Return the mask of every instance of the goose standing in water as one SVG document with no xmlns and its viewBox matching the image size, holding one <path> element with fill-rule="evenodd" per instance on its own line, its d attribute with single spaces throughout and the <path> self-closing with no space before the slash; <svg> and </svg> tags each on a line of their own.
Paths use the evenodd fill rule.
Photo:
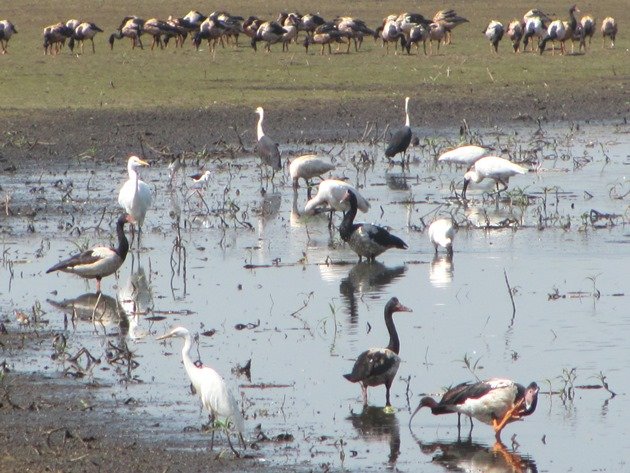
<svg viewBox="0 0 630 473">
<path fill-rule="evenodd" d="M 410 126 L 410 121 L 408 109 L 408 106 L 410 98 L 406 96 L 405 101 L 405 125 L 395 133 L 393 134 L 385 151 L 385 156 L 389 158 L 394 158 L 398 153 L 403 153 L 403 157 L 402 161 L 404 164 L 404 155 L 411 141 L 412 133 Z"/>
<path fill-rule="evenodd" d="M 257 107 L 256 112 L 259 116 L 259 119 L 257 125 L 257 143 L 256 148 L 258 156 L 261 158 L 263 164 L 272 168 L 272 180 L 275 172 L 281 169 L 281 161 L 280 152 L 277 144 L 263 132 L 262 124 L 264 117 L 264 111 L 262 107 Z"/>
<path fill-rule="evenodd" d="M 462 383 L 450 389 L 444 394 L 439 402 L 430 397 L 423 397 L 411 417 L 409 423 L 410 427 L 414 416 L 424 407 L 429 407 L 433 415 L 437 415 L 453 413 L 464 414 L 470 418 L 472 431 L 472 418 L 493 426 L 497 442 L 501 442 L 500 433 L 507 424 L 531 415 L 536 410 L 539 388 L 536 383 L 532 382 L 526 387 L 516 383 L 512 380 L 494 378 L 486 381 Z M 460 430 L 459 417 L 458 419 L 458 434 Z"/>
<path fill-rule="evenodd" d="M 385 306 L 384 313 L 385 324 L 390 337 L 389 344 L 384 348 L 372 348 L 360 354 L 355 363 L 351 373 L 343 375 L 347 380 L 353 383 L 361 383 L 364 406 L 368 405 L 368 397 L 367 388 L 385 384 L 386 390 L 386 407 L 391 407 L 390 398 L 390 389 L 397 372 L 401 360 L 399 356 L 400 342 L 393 319 L 393 312 L 413 312 L 409 308 L 401 304 L 396 297 L 392 297 Z"/>
<path fill-rule="evenodd" d="M 131 156 L 128 161 L 127 168 L 129 177 L 120 190 L 118 200 L 119 204 L 132 218 L 134 224 L 138 226 L 138 246 L 140 246 L 140 235 L 142 227 L 147 211 L 151 205 L 152 201 L 152 193 L 149 185 L 140 179 L 138 175 L 138 170 L 142 167 L 150 165 L 136 156 Z M 132 240 L 134 235 L 132 232 Z"/>
<path fill-rule="evenodd" d="M 45 272 L 48 273 L 59 271 L 75 274 L 87 279 L 96 279 L 96 292 L 101 293 L 101 279 L 115 273 L 121 266 L 125 260 L 129 249 L 129 243 L 124 232 L 124 224 L 131 221 L 131 216 L 125 213 L 118 218 L 116 227 L 118 242 L 118 246 L 114 248 L 99 246 L 75 255 L 56 264 Z"/>
<path fill-rule="evenodd" d="M 348 243 L 359 257 L 359 263 L 364 256 L 370 262 L 374 262 L 376 257 L 385 251 L 391 248 L 408 249 L 407 244 L 399 238 L 391 234 L 384 228 L 373 224 L 359 223 L 354 224 L 354 219 L 357 213 L 357 198 L 355 194 L 352 190 L 347 190 L 343 200 L 349 202 L 350 206 L 350 210 L 346 213 L 339 228 L 339 232 L 342 240 Z"/>
</svg>

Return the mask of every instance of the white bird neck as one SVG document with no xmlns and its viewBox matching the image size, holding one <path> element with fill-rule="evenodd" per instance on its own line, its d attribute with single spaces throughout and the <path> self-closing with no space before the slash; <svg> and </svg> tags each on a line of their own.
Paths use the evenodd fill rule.
<svg viewBox="0 0 630 473">
<path fill-rule="evenodd" d="M 196 367 L 190 355 L 190 353 L 192 346 L 192 339 L 190 334 L 186 334 L 185 339 L 184 345 L 182 349 L 182 357 L 185 368 L 190 378 L 190 373 L 194 371 Z"/>
<path fill-rule="evenodd" d="M 128 171 L 129 179 L 137 182 L 138 178 L 138 174 L 134 168 L 132 163 L 129 163 L 128 166 Z"/>
<path fill-rule="evenodd" d="M 406 118 L 405 125 L 406 127 L 410 127 L 410 119 L 408 111 L 409 96 L 405 100 L 405 112 Z"/>
<path fill-rule="evenodd" d="M 264 135 L 262 125 L 264 114 L 265 113 L 261 110 L 259 113 L 259 120 L 257 126 L 257 139 L 260 140 Z"/>
</svg>

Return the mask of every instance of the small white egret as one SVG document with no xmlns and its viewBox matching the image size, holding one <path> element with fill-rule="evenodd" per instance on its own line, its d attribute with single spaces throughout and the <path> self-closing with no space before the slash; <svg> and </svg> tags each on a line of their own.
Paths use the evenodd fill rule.
<svg viewBox="0 0 630 473">
<path fill-rule="evenodd" d="M 114 273 L 119 269 L 125 260 L 129 249 L 129 243 L 124 232 L 124 224 L 131 221 L 131 217 L 125 213 L 118 218 L 116 227 L 118 242 L 118 246 L 114 248 L 99 246 L 75 255 L 58 263 L 45 272 L 48 273 L 55 271 L 60 271 L 75 274 L 87 279 L 96 279 L 96 292 L 101 293 L 101 279 Z"/>
<path fill-rule="evenodd" d="M 190 354 L 192 346 L 192 339 L 189 331 L 185 328 L 180 326 L 157 338 L 159 340 L 170 338 L 183 338 L 182 358 L 186 372 L 196 392 L 200 396 L 203 406 L 209 413 L 212 423 L 222 418 L 226 423 L 226 434 L 229 445 L 233 452 L 238 455 L 230 440 L 230 431 L 236 431 L 242 446 L 246 446 L 243 438 L 244 426 L 244 421 L 236 400 L 223 378 L 212 368 L 204 365 L 198 366 L 192 360 Z M 212 432 L 211 449 L 213 448 L 214 430 Z"/>
<path fill-rule="evenodd" d="M 437 415 L 453 413 L 464 414 L 470 418 L 472 433 L 472 418 L 493 426 L 496 440 L 500 442 L 500 434 L 504 427 L 509 423 L 520 419 L 533 413 L 536 408 L 539 388 L 535 382 L 530 383 L 527 388 L 511 380 L 494 378 L 486 381 L 462 383 L 450 389 L 444 394 L 439 402 L 430 397 L 423 397 L 410 419 L 409 426 L 416 414 L 422 407 L 429 407 L 433 415 Z M 460 429 L 459 417 L 458 419 L 458 433 Z"/>
<path fill-rule="evenodd" d="M 453 241 L 457 230 L 451 219 L 441 218 L 443 219 L 438 219 L 431 223 L 428 230 L 428 234 L 430 241 L 435 246 L 435 253 L 437 256 L 438 250 L 438 246 L 444 247 L 449 255 L 453 255 Z"/>
<path fill-rule="evenodd" d="M 139 230 L 138 243 L 138 247 L 140 244 L 140 233 L 147 211 L 151 205 L 152 201 L 152 193 L 149 185 L 140 179 L 138 175 L 138 170 L 144 166 L 149 166 L 149 164 L 136 156 L 131 156 L 128 160 L 127 168 L 129 177 L 120 190 L 118 200 L 119 204 L 133 219 Z"/>
<path fill-rule="evenodd" d="M 477 161 L 464 176 L 464 183 L 463 187 L 462 198 L 466 201 L 466 189 L 471 181 L 477 183 L 481 182 L 485 178 L 489 178 L 494 180 L 496 185 L 497 194 L 508 187 L 509 178 L 518 174 L 524 174 L 529 171 L 525 168 L 501 157 L 491 156 L 487 156 Z M 499 184 L 503 185 L 503 189 L 499 189 Z"/>
<path fill-rule="evenodd" d="M 359 263 L 364 256 L 370 262 L 374 262 L 376 257 L 385 251 L 391 248 L 407 249 L 408 247 L 404 241 L 388 232 L 385 228 L 373 224 L 361 223 L 353 223 L 357 212 L 357 199 L 352 190 L 347 190 L 343 200 L 350 203 L 350 209 L 345 215 L 339 228 L 339 232 L 342 240 L 348 243 L 359 257 Z"/>
<path fill-rule="evenodd" d="M 384 313 L 385 322 L 390 338 L 388 346 L 384 348 L 372 348 L 360 354 L 355 363 L 351 373 L 343 375 L 347 380 L 353 383 L 360 382 L 362 391 L 364 405 L 368 404 L 367 388 L 384 384 L 386 388 L 386 407 L 390 407 L 390 389 L 398 369 L 401 360 L 399 356 L 400 346 L 400 342 L 393 319 L 393 312 L 412 312 L 412 310 L 402 305 L 396 297 L 392 297 L 385 306 Z"/>
</svg>

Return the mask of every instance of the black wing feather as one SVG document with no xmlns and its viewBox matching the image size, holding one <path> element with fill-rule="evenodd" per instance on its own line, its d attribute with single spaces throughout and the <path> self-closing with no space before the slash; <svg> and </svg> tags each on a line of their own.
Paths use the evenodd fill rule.
<svg viewBox="0 0 630 473">
<path fill-rule="evenodd" d="M 394 134 L 390 140 L 388 147 L 386 148 L 385 155 L 387 157 L 393 157 L 397 154 L 401 152 L 405 152 L 410 144 L 412 136 L 411 128 L 405 126 Z"/>
<path fill-rule="evenodd" d="M 401 239 L 393 235 L 386 230 L 382 227 L 376 225 L 370 224 L 357 224 L 357 226 L 363 226 L 364 231 L 368 234 L 373 241 L 382 246 L 387 247 L 393 247 L 403 249 L 407 249 L 408 247 L 406 243 Z"/>
<path fill-rule="evenodd" d="M 343 376 L 351 382 L 358 382 L 374 376 L 378 376 L 386 373 L 392 367 L 395 362 L 395 357 L 382 350 L 369 350 L 360 354 L 356 361 L 351 373 Z"/>
<path fill-rule="evenodd" d="M 58 263 L 45 272 L 48 273 L 55 271 L 77 266 L 93 264 L 101 259 L 101 257 L 94 254 L 92 250 L 87 250 L 87 251 L 74 255 L 69 258 Z"/>
</svg>

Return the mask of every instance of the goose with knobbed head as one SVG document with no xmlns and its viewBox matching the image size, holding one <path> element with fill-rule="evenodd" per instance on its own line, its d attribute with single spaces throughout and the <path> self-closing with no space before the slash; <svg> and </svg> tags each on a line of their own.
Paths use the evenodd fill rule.
<svg viewBox="0 0 630 473">
<path fill-rule="evenodd" d="M 140 179 L 137 172 L 143 167 L 149 166 L 149 164 L 136 156 L 132 156 L 128 159 L 127 168 L 129 178 L 120 189 L 118 201 L 120 206 L 132 217 L 133 223 L 137 225 L 140 232 L 148 210 L 152 202 L 152 193 L 149 185 Z M 138 238 L 138 244 L 140 244 L 140 238 Z"/>
<path fill-rule="evenodd" d="M 258 156 L 262 159 L 263 164 L 272 168 L 273 174 L 277 171 L 281 169 L 281 159 L 278 144 L 276 143 L 264 133 L 262 126 L 264 118 L 264 111 L 262 107 L 256 107 L 256 113 L 260 116 L 257 125 L 257 143 L 256 148 Z"/>
<path fill-rule="evenodd" d="M 496 185 L 497 195 L 508 187 L 509 178 L 518 174 L 525 174 L 529 171 L 527 169 L 506 159 L 495 156 L 487 156 L 476 161 L 464 175 L 464 183 L 463 187 L 462 198 L 466 201 L 466 191 L 471 181 L 477 183 L 481 182 L 485 178 L 493 179 Z M 499 183 L 504 187 L 499 190 Z"/>
<path fill-rule="evenodd" d="M 387 303 L 384 310 L 384 319 L 390 337 L 388 346 L 384 348 L 372 348 L 360 354 L 355 363 L 351 373 L 343 375 L 348 381 L 361 384 L 364 405 L 368 404 L 367 388 L 385 384 L 386 390 L 386 407 L 390 407 L 390 389 L 399 367 L 401 361 L 399 356 L 400 348 L 400 342 L 392 316 L 396 312 L 413 312 L 409 308 L 401 304 L 396 297 L 392 297 Z"/>
<path fill-rule="evenodd" d="M 539 44 L 539 51 L 541 56 L 545 50 L 546 44 L 550 39 L 554 44 L 556 40 L 560 42 L 561 50 L 561 54 L 566 54 L 565 45 L 565 41 L 572 37 L 578 23 L 574 13 L 580 12 L 576 5 L 572 5 L 569 10 L 569 22 L 558 20 L 556 20 L 550 23 L 547 29 L 547 33 Z M 555 47 L 551 52 L 555 55 Z"/>
<path fill-rule="evenodd" d="M 508 379 L 493 378 L 485 381 L 473 382 L 464 382 L 446 391 L 439 402 L 430 397 L 423 397 L 409 420 L 409 427 L 415 415 L 424 407 L 430 408 L 433 415 L 456 413 L 465 415 L 470 418 L 472 434 L 472 418 L 493 426 L 496 440 L 500 442 L 500 436 L 503 429 L 507 424 L 521 419 L 532 414 L 537 406 L 539 387 L 534 381 L 526 387 Z M 458 418 L 458 433 L 460 430 L 460 423 Z"/>
<path fill-rule="evenodd" d="M 132 220 L 130 215 L 124 214 L 118 218 L 116 228 L 118 243 L 117 248 L 98 246 L 73 256 L 58 263 L 47 270 L 46 273 L 50 273 L 56 271 L 60 271 L 75 274 L 86 279 L 96 279 L 96 292 L 101 293 L 101 279 L 114 273 L 121 267 L 125 260 L 129 249 L 129 243 L 124 232 L 124 225 Z"/>
<path fill-rule="evenodd" d="M 359 257 L 359 263 L 364 256 L 370 262 L 374 262 L 376 257 L 385 251 L 391 248 L 408 249 L 407 244 L 398 237 L 391 234 L 384 228 L 373 224 L 361 223 L 353 223 L 357 213 L 357 198 L 355 194 L 352 190 L 347 190 L 343 200 L 349 202 L 350 206 L 350 210 L 346 213 L 339 228 L 339 232 L 342 240 L 348 243 Z"/>
<path fill-rule="evenodd" d="M 182 358 L 186 372 L 196 392 L 200 397 L 204 408 L 208 411 L 212 422 L 221 419 L 227 422 L 226 434 L 228 442 L 233 452 L 238 456 L 238 452 L 234 449 L 230 440 L 230 430 L 238 435 L 241 445 L 245 445 L 243 440 L 244 426 L 244 421 L 236 399 L 223 378 L 213 369 L 209 366 L 195 364 L 191 358 L 192 338 L 188 329 L 180 326 L 157 338 L 157 340 L 164 340 L 170 338 L 181 338 L 185 340 L 182 350 Z M 212 450 L 214 439 L 214 431 L 213 429 L 211 444 Z"/>
<path fill-rule="evenodd" d="M 412 133 L 410 126 L 410 121 L 408 107 L 410 97 L 405 97 L 405 125 L 393 134 L 385 151 L 385 157 L 392 158 L 398 154 L 403 152 L 403 162 L 404 160 L 404 154 L 411 143 Z"/>
</svg>

